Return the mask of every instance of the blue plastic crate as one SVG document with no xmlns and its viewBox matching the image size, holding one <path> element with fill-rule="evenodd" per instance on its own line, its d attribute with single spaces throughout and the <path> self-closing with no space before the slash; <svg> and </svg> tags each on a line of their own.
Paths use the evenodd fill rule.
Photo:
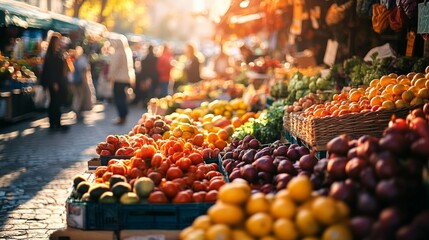
<svg viewBox="0 0 429 240">
<path fill-rule="evenodd" d="M 101 162 L 101 166 L 107 166 L 109 161 L 112 159 L 123 159 L 121 160 L 128 159 L 129 159 L 133 156 L 100 156 L 99 158 Z"/>
</svg>

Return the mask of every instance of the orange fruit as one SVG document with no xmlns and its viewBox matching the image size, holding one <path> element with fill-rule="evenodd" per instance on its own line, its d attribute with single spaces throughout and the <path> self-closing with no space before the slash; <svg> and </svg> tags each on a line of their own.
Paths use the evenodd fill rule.
<svg viewBox="0 0 429 240">
<path fill-rule="evenodd" d="M 211 225 L 211 221 L 209 216 L 207 215 L 200 215 L 193 221 L 192 226 L 195 229 L 201 229 L 205 230 L 209 228 Z"/>
<path fill-rule="evenodd" d="M 424 103 L 423 99 L 422 98 L 417 96 L 417 97 L 414 98 L 410 103 L 411 106 L 420 105 Z"/>
<path fill-rule="evenodd" d="M 215 141 L 214 146 L 220 150 L 223 150 L 227 145 L 227 144 L 224 140 L 220 139 L 219 139 Z"/>
<path fill-rule="evenodd" d="M 287 189 L 282 189 L 275 194 L 275 198 L 290 198 L 289 193 Z"/>
<path fill-rule="evenodd" d="M 401 84 L 410 86 L 411 84 L 411 80 L 405 77 L 405 78 L 402 79 L 398 82 Z"/>
<path fill-rule="evenodd" d="M 388 84 L 382 92 L 383 93 L 388 93 L 392 94 L 393 92 L 393 87 L 396 85 L 394 84 L 389 84 L 389 86 Z"/>
<path fill-rule="evenodd" d="M 422 73 L 416 73 L 411 80 L 411 84 L 414 85 L 415 85 L 416 81 L 418 81 L 420 79 L 425 77 L 426 76 Z"/>
<path fill-rule="evenodd" d="M 372 87 L 376 87 L 377 85 L 380 81 L 379 79 L 374 79 L 370 82 L 369 86 Z"/>
<path fill-rule="evenodd" d="M 381 105 L 383 101 L 383 100 L 380 96 L 377 96 L 373 97 L 370 101 L 370 105 L 373 106 L 381 106 Z"/>
<path fill-rule="evenodd" d="M 327 229 L 325 229 L 322 235 L 322 240 L 351 240 L 354 238 L 353 237 L 347 225 L 343 224 L 337 224 L 329 226 Z"/>
<path fill-rule="evenodd" d="M 429 79 L 427 79 L 425 85 L 426 88 L 429 88 Z"/>
<path fill-rule="evenodd" d="M 237 205 L 225 203 L 220 201 L 218 201 L 208 209 L 207 214 L 210 218 L 212 222 L 216 224 L 236 225 L 241 224 L 244 218 L 244 213 L 241 207 Z"/>
<path fill-rule="evenodd" d="M 233 117 L 231 121 L 232 121 L 232 124 L 234 128 L 237 128 L 241 126 L 242 124 L 242 122 L 241 122 L 239 117 Z"/>
<path fill-rule="evenodd" d="M 407 74 L 406 77 L 410 79 L 414 79 L 412 78 L 414 77 L 416 73 L 415 72 L 411 72 Z"/>
<path fill-rule="evenodd" d="M 415 93 L 414 92 L 410 90 L 407 90 L 403 92 L 401 96 L 403 100 L 407 102 L 411 102 L 411 100 L 415 97 Z"/>
<path fill-rule="evenodd" d="M 223 140 L 226 141 L 228 140 L 229 136 L 228 132 L 226 130 L 222 129 L 218 131 L 217 134 L 218 138 Z"/>
<path fill-rule="evenodd" d="M 397 108 L 408 107 L 409 105 L 410 104 L 406 101 L 402 99 L 398 99 L 400 100 L 396 100 L 395 103 L 395 107 Z"/>
<path fill-rule="evenodd" d="M 244 182 L 237 182 L 233 181 L 232 183 L 223 185 L 219 190 L 218 195 L 218 199 L 225 203 L 236 204 L 238 205 L 244 203 L 248 200 L 251 195 L 251 189 L 247 182 L 243 183 Z"/>
<path fill-rule="evenodd" d="M 421 88 L 418 93 L 417 96 L 423 99 L 428 99 L 429 97 L 429 89 L 427 88 Z"/>
<path fill-rule="evenodd" d="M 180 232 L 180 236 L 179 234 L 180 239 L 204 239 L 205 233 L 206 232 L 202 229 L 194 229 L 192 226 L 188 226 L 190 227 L 187 227 Z"/>
<path fill-rule="evenodd" d="M 424 78 L 419 78 L 421 79 L 417 79 L 414 84 L 414 86 L 415 86 L 421 89 L 422 88 L 424 88 L 426 83 L 426 79 Z"/>
<path fill-rule="evenodd" d="M 393 78 L 397 78 L 399 76 L 395 73 L 391 73 L 389 74 L 388 75 L 388 76 Z"/>
<path fill-rule="evenodd" d="M 210 143 L 214 144 L 218 139 L 218 137 L 216 133 L 211 132 L 211 133 L 208 134 L 207 139 L 208 143 Z"/>
<path fill-rule="evenodd" d="M 270 207 L 270 211 L 272 216 L 276 218 L 284 218 L 293 219 L 294 216 L 296 212 L 296 208 L 295 204 L 290 198 L 286 197 L 278 197 L 280 198 L 275 198 L 273 202 Z"/>
<path fill-rule="evenodd" d="M 349 109 L 347 109 L 351 112 L 360 112 L 361 110 L 361 109 L 358 103 L 353 103 L 349 105 Z"/>
<path fill-rule="evenodd" d="M 385 75 L 380 78 L 380 82 L 379 82 L 382 87 L 385 87 L 389 85 L 390 84 L 394 84 L 396 83 L 396 79 L 390 77 L 386 75 Z"/>
<path fill-rule="evenodd" d="M 200 133 L 198 134 L 196 134 L 193 138 L 192 143 L 197 146 L 202 146 L 204 142 L 204 135 Z"/>
<path fill-rule="evenodd" d="M 336 210 L 338 215 L 338 219 L 341 221 L 349 218 L 350 210 L 348 206 L 345 202 L 341 201 L 336 201 Z"/>
<path fill-rule="evenodd" d="M 408 90 L 412 91 L 415 95 L 417 95 L 419 90 L 420 90 L 420 88 L 416 86 L 411 86 Z"/>
<path fill-rule="evenodd" d="M 247 219 L 245 223 L 245 227 L 248 233 L 255 237 L 263 237 L 269 235 L 272 229 L 273 224 L 273 220 L 271 216 L 267 213 L 260 212 L 252 215 Z"/>
<path fill-rule="evenodd" d="M 393 93 L 396 95 L 401 95 L 406 89 L 405 85 L 399 83 L 399 84 L 394 85 L 393 88 Z"/>
<path fill-rule="evenodd" d="M 178 127 L 176 127 L 173 131 L 173 136 L 177 137 L 181 137 L 183 133 L 181 129 Z"/>
<path fill-rule="evenodd" d="M 384 109 L 388 109 L 386 110 L 394 109 L 395 107 L 395 103 L 391 100 L 387 100 L 383 101 L 383 102 L 381 106 Z"/>
<path fill-rule="evenodd" d="M 315 218 L 321 223 L 325 225 L 329 225 L 334 223 L 338 221 L 338 215 L 336 207 L 336 202 L 333 198 L 329 197 L 322 196 L 314 199 L 312 203 L 311 210 Z"/>
<path fill-rule="evenodd" d="M 254 193 L 256 194 L 252 194 L 248 201 L 246 203 L 246 213 L 250 215 L 259 212 L 268 212 L 270 208 L 269 201 L 265 198 L 265 194 L 261 193 Z"/>
<path fill-rule="evenodd" d="M 302 236 L 315 236 L 320 230 L 320 226 L 318 222 L 315 217 L 309 209 L 304 208 L 299 210 L 296 216 L 295 221 L 298 230 Z"/>
<path fill-rule="evenodd" d="M 311 197 L 312 189 L 312 185 L 308 177 L 306 176 L 298 176 L 294 178 L 288 183 L 287 189 L 292 200 L 300 202 L 302 202 L 310 198 Z"/>
<path fill-rule="evenodd" d="M 273 229 L 274 235 L 275 235 L 277 239 L 292 240 L 297 239 L 298 237 L 298 232 L 294 222 L 292 220 L 285 218 L 279 218 L 274 222 Z"/>
<path fill-rule="evenodd" d="M 255 239 L 244 230 L 242 229 L 233 229 L 232 232 L 232 239 L 249 240 L 253 240 Z"/>
<path fill-rule="evenodd" d="M 207 230 L 205 235 L 207 240 L 216 240 L 220 239 L 227 240 L 232 240 L 232 230 L 227 225 L 223 224 L 217 224 L 210 226 Z"/>
<path fill-rule="evenodd" d="M 350 93 L 349 98 L 350 101 L 354 102 L 358 102 L 362 95 L 362 93 L 358 91 L 352 91 L 354 92 Z"/>
<path fill-rule="evenodd" d="M 380 94 L 380 91 L 378 89 L 374 88 L 372 89 L 368 92 L 367 98 L 368 97 L 370 99 L 371 99 Z"/>
</svg>

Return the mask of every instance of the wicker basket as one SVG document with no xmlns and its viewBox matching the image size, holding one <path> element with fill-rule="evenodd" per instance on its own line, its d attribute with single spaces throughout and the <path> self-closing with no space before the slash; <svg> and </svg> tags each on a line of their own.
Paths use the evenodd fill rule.
<svg viewBox="0 0 429 240">
<path fill-rule="evenodd" d="M 393 116 L 397 118 L 405 118 L 411 110 L 420 106 L 414 106 L 405 108 L 388 110 L 384 110 L 373 112 L 369 112 L 350 114 L 340 116 L 320 118 L 305 118 L 296 113 L 289 114 L 292 123 L 290 132 L 304 141 L 309 145 L 319 150 L 326 150 L 326 144 L 332 139 L 342 134 L 347 134 L 353 138 L 358 138 L 363 135 L 371 135 L 377 137 L 381 137 L 384 130 Z"/>
</svg>

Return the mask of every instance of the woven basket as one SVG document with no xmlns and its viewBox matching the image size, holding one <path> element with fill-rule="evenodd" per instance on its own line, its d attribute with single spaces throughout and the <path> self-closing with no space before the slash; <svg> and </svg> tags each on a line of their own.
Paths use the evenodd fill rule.
<svg viewBox="0 0 429 240">
<path fill-rule="evenodd" d="M 388 110 L 384 110 L 373 112 L 369 112 L 350 114 L 340 116 L 320 118 L 305 118 L 296 114 L 291 114 L 291 118 L 296 123 L 291 126 L 291 133 L 305 141 L 308 145 L 320 150 L 326 150 L 326 144 L 332 139 L 342 134 L 347 134 L 351 137 L 356 139 L 363 135 L 369 135 L 377 137 L 381 137 L 384 130 L 394 115 L 397 118 L 406 118 L 409 112 L 420 106 L 414 106 L 405 108 Z"/>
</svg>

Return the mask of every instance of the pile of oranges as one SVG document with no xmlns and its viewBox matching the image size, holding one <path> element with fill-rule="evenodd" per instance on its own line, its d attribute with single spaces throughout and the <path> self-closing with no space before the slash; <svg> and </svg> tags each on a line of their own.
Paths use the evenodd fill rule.
<svg viewBox="0 0 429 240">
<path fill-rule="evenodd" d="M 302 175 L 292 179 L 286 188 L 275 194 L 252 193 L 248 183 L 241 179 L 236 179 L 232 182 L 224 185 L 219 189 L 217 202 L 208 210 L 207 214 L 197 217 L 190 226 L 181 231 L 180 239 L 239 239 L 243 240 L 252 239 L 301 239 L 309 237 L 314 237 L 322 239 L 340 239 L 345 240 L 352 239 L 351 233 L 346 223 L 348 218 L 349 210 L 346 204 L 330 197 L 313 195 L 312 186 L 308 177 Z"/>
<path fill-rule="evenodd" d="M 311 116 L 316 117 L 322 117 L 339 116 L 352 113 L 359 113 L 371 111 L 376 111 L 384 109 L 390 110 L 393 109 L 419 105 L 429 102 L 429 65 L 426 69 L 426 74 L 422 73 L 416 73 L 412 72 L 405 75 L 398 75 L 394 73 L 382 76 L 380 79 L 374 79 L 367 88 L 353 88 L 346 92 L 333 95 L 333 100 L 324 103 L 311 106 L 300 115 L 307 117 Z"/>
</svg>

